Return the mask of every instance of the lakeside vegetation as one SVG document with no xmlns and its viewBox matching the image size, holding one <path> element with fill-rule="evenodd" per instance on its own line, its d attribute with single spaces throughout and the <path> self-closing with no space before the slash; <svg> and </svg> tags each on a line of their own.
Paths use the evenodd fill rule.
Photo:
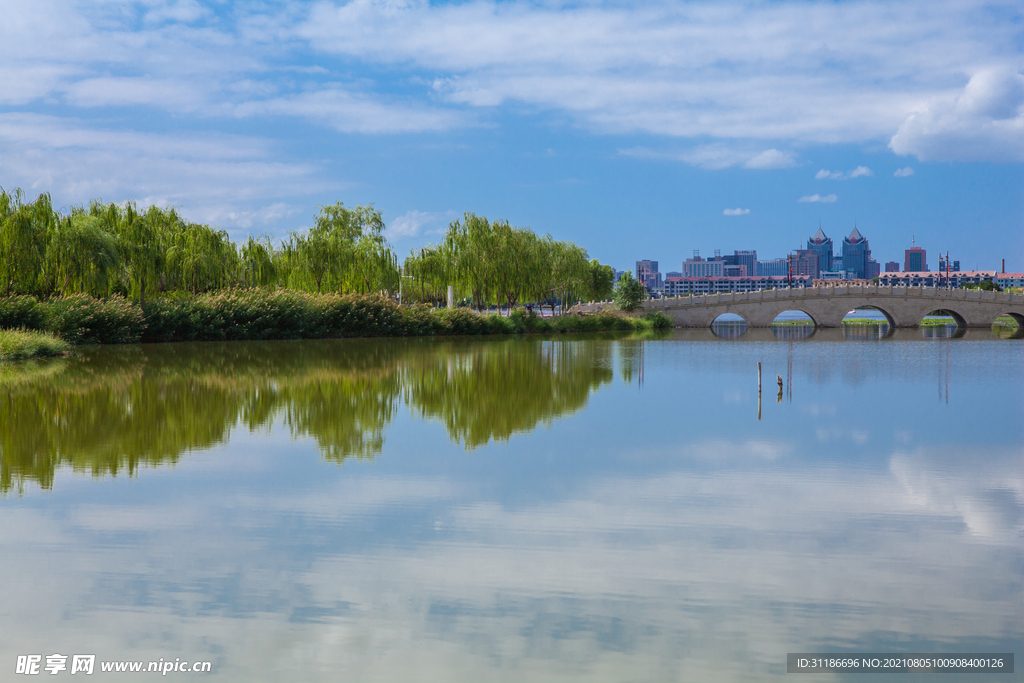
<svg viewBox="0 0 1024 683">
<path fill-rule="evenodd" d="M 441 242 L 416 250 L 401 262 L 384 235 L 385 227 L 381 213 L 372 206 L 345 207 L 341 202 L 320 207 L 309 230 L 293 231 L 276 242 L 268 236 L 249 238 L 237 245 L 226 231 L 185 220 L 174 208 L 96 201 L 64 211 L 55 210 L 48 193 L 28 202 L 22 190 L 0 190 L 0 297 L 32 295 L 45 300 L 84 293 L 97 299 L 118 296 L 142 303 L 156 297 L 191 296 L 237 288 L 281 288 L 320 294 L 374 294 L 393 297 L 401 290 L 405 301 L 444 305 L 450 284 L 456 297 L 481 312 L 495 305 L 509 310 L 522 303 L 567 307 L 579 300 L 600 300 L 611 296 L 613 269 L 590 258 L 581 246 L 467 212 L 462 219 L 451 222 Z"/>
<path fill-rule="evenodd" d="M 18 329 L 14 330 L 0 329 L 0 361 L 15 360 L 21 360 L 31 358 L 60 356 L 66 354 L 70 349 L 69 343 L 49 333 L 30 330 Z"/>
<path fill-rule="evenodd" d="M 583 247 L 470 213 L 451 223 L 441 243 L 417 250 L 401 263 L 384 235 L 384 220 L 374 206 L 345 207 L 341 202 L 321 207 L 308 231 L 294 231 L 277 243 L 265 236 L 234 243 L 225 231 L 185 220 L 175 209 L 97 201 L 62 212 L 54 209 L 48 193 L 28 202 L 22 190 L 0 190 L 0 328 L 44 331 L 73 344 L 236 339 L 287 339 L 350 336 L 399 336 L 633 330 L 672 326 L 667 316 L 632 319 L 612 315 L 547 318 L 533 314 L 533 307 L 565 310 L 580 299 L 607 299 L 612 293 L 613 269 L 589 258 Z M 444 311 L 449 285 L 459 306 Z"/>
<path fill-rule="evenodd" d="M 43 301 L 29 295 L 0 299 L 0 328 L 17 328 L 47 332 L 73 344 L 116 344 L 146 342 L 299 339 L 343 337 L 369 337 L 590 332 L 597 331 L 631 331 L 672 327 L 672 320 L 663 313 L 652 313 L 639 317 L 627 317 L 608 312 L 586 317 L 570 315 L 546 318 L 518 307 L 509 315 L 477 313 L 466 308 L 438 309 L 423 305 L 402 306 L 384 296 L 317 294 L 291 290 L 258 289 L 215 292 L 189 297 L 155 299 L 142 304 L 117 296 L 100 299 L 82 293 Z"/>
</svg>

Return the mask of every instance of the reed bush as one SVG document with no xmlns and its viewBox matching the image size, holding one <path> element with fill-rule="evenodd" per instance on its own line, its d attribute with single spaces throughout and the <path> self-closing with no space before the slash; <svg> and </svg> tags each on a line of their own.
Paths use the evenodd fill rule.
<svg viewBox="0 0 1024 683">
<path fill-rule="evenodd" d="M 546 333 L 576 333 L 670 328 L 673 321 L 662 313 L 651 313 L 636 319 L 605 311 L 591 316 L 565 316 L 546 318 L 517 308 L 508 316 L 477 313 L 467 308 L 439 309 L 421 305 L 404 308 L 386 297 L 359 295 L 317 294 L 285 289 L 252 289 L 248 290 L 223 290 L 191 297 L 181 296 L 153 299 L 140 306 L 119 296 L 99 300 L 84 294 L 41 301 L 29 296 L 0 299 L 0 322 L 6 326 L 49 331 L 73 344 L 191 341 L 303 339 L 338 337 L 369 337 Z"/>
<path fill-rule="evenodd" d="M 33 296 L 15 296 L 11 297 L 0 298 L 0 327 L 9 329 L 22 328 L 32 330 L 44 329 L 46 324 L 46 308 Z"/>
<path fill-rule="evenodd" d="M 641 326 L 652 329 L 670 329 L 674 327 L 674 322 L 672 318 L 663 312 L 658 311 L 644 314 L 640 319 Z"/>
<path fill-rule="evenodd" d="M 144 317 L 140 306 L 120 296 L 98 299 L 85 294 L 76 294 L 68 297 L 52 299 L 46 302 L 47 330 L 73 344 L 108 344 L 135 343 L 139 341 L 144 328 Z"/>
<path fill-rule="evenodd" d="M 19 360 L 36 357 L 58 356 L 67 353 L 71 348 L 69 343 L 49 333 L 33 330 L 17 329 L 0 329 L 0 360 Z"/>
</svg>

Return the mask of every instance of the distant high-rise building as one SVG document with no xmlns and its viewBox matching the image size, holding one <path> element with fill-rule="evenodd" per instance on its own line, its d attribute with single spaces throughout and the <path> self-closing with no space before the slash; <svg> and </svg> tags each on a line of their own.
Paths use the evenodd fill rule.
<svg viewBox="0 0 1024 683">
<path fill-rule="evenodd" d="M 868 263 L 871 253 L 867 239 L 862 236 L 856 226 L 848 237 L 844 238 L 842 260 L 843 268 L 850 279 L 865 279 L 869 270 Z"/>
<path fill-rule="evenodd" d="M 899 262 L 894 261 L 890 261 L 885 263 L 885 272 L 900 272 L 900 266 Z"/>
<path fill-rule="evenodd" d="M 868 264 L 868 271 L 866 275 L 867 279 L 872 279 L 880 276 L 881 272 L 881 264 L 874 259 L 869 257 Z"/>
<path fill-rule="evenodd" d="M 636 277 L 645 287 L 650 292 L 661 291 L 662 287 L 662 281 L 661 274 L 658 270 L 658 262 L 650 260 L 641 260 L 636 262 Z"/>
<path fill-rule="evenodd" d="M 927 272 L 927 265 L 926 250 L 915 246 L 905 251 L 904 272 Z"/>
<path fill-rule="evenodd" d="M 746 266 L 746 276 L 754 276 L 757 272 L 757 254 L 756 250 L 736 250 L 733 255 L 735 265 Z"/>
<path fill-rule="evenodd" d="M 773 260 L 759 261 L 757 264 L 757 276 L 786 276 L 789 272 L 789 263 L 788 259 L 771 259 Z"/>
<path fill-rule="evenodd" d="M 960 272 L 960 265 L 959 261 L 950 260 L 946 260 L 943 255 L 939 255 L 939 263 L 938 270 L 942 273 L 947 272 L 947 267 L 949 272 Z"/>
<path fill-rule="evenodd" d="M 713 259 L 706 260 L 696 254 L 693 258 L 688 259 L 682 263 L 682 267 L 683 277 L 722 277 L 724 268 L 728 264 L 719 256 Z"/>
<path fill-rule="evenodd" d="M 833 241 L 825 235 L 819 226 L 819 230 L 807 241 L 807 250 L 813 251 L 819 256 L 819 271 L 827 271 L 832 269 L 833 265 Z"/>
<path fill-rule="evenodd" d="M 808 276 L 815 279 L 819 277 L 821 270 L 819 263 L 819 255 L 816 251 L 808 249 L 809 250 L 796 250 L 795 254 L 790 254 L 788 258 L 789 274 L 796 276 Z"/>
<path fill-rule="evenodd" d="M 674 271 L 670 271 L 665 274 L 665 280 L 667 281 L 668 278 L 678 278 L 682 277 L 682 273 L 680 272 Z"/>
</svg>

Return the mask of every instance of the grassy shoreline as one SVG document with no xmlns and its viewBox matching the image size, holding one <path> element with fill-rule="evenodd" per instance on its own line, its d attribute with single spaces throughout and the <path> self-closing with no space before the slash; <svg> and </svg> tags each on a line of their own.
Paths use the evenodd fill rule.
<svg viewBox="0 0 1024 683">
<path fill-rule="evenodd" d="M 67 354 L 71 347 L 69 343 L 49 333 L 31 330 L 17 329 L 18 330 L 0 329 L 0 361 L 21 360 L 32 358 L 61 356 Z"/>
<path fill-rule="evenodd" d="M 607 331 L 633 331 L 671 328 L 672 320 L 662 313 L 651 313 L 641 317 L 628 317 L 609 312 L 583 317 L 570 314 L 548 319 L 518 308 L 508 316 L 495 313 L 477 313 L 464 308 L 438 309 L 422 306 L 404 307 L 384 297 L 353 295 L 316 295 L 294 290 L 228 290 L 194 297 L 152 300 L 143 305 L 116 296 L 100 300 L 83 294 L 41 301 L 29 296 L 0 299 L 0 328 L 16 328 L 45 332 L 70 344 L 113 344 L 185 341 L 203 341 L 476 335 L 576 333 Z"/>
</svg>

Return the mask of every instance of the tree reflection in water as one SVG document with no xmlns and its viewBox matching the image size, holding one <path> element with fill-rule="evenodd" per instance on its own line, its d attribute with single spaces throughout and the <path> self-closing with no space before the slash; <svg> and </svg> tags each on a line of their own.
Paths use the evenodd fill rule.
<svg viewBox="0 0 1024 683">
<path fill-rule="evenodd" d="M 514 338 L 495 340 L 327 340 L 296 342 L 246 342 L 79 348 L 72 358 L 0 367 L 0 493 L 22 488 L 27 480 L 49 489 L 60 467 L 99 476 L 137 473 L 139 468 L 172 465 L 186 452 L 225 444 L 236 425 L 254 431 L 267 429 L 280 418 L 296 438 L 311 437 L 325 460 L 340 463 L 350 457 L 372 458 L 383 450 L 386 429 L 400 405 L 444 423 L 451 439 L 470 449 L 529 430 L 585 407 L 591 392 L 613 379 L 613 346 L 605 336 L 583 340 L 547 341 Z"/>
</svg>

